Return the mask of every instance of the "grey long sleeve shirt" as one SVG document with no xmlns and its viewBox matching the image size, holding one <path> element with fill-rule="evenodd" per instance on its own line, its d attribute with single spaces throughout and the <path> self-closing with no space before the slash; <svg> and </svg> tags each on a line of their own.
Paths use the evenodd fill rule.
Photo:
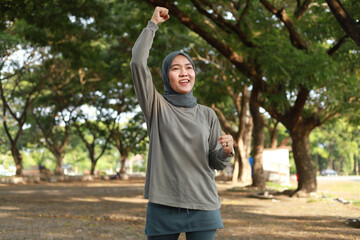
<svg viewBox="0 0 360 240">
<path fill-rule="evenodd" d="M 211 108 L 198 104 L 192 108 L 181 108 L 168 103 L 154 87 L 151 74 L 147 65 L 147 61 L 158 26 L 150 20 L 147 27 L 143 29 L 132 50 L 132 59 L 130 64 L 136 95 L 146 120 L 150 142 L 146 175 L 144 197 L 151 202 L 169 206 L 191 209 L 208 210 L 214 210 L 220 208 L 220 202 L 215 181 L 215 169 L 223 169 L 229 165 L 231 158 L 224 153 L 221 146 L 218 142 L 218 138 L 221 134 L 221 128 L 217 116 Z"/>
</svg>

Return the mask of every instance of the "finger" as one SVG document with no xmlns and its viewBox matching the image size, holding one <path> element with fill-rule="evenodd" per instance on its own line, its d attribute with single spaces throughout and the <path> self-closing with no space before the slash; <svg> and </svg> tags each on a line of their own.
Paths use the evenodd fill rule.
<svg viewBox="0 0 360 240">
<path fill-rule="evenodd" d="M 167 9 L 164 9 L 160 10 L 160 16 L 164 17 L 165 16 L 168 14 L 168 10 Z"/>
<path fill-rule="evenodd" d="M 159 16 L 165 20 L 169 19 L 171 17 L 166 13 L 164 13 Z"/>
<path fill-rule="evenodd" d="M 225 142 L 233 142 L 233 140 L 232 136 L 222 136 L 218 138 L 218 140 L 220 143 Z"/>
<path fill-rule="evenodd" d="M 226 141 L 219 143 L 221 144 L 223 148 L 231 148 L 232 147 L 232 143 L 231 142 L 227 142 Z"/>
<path fill-rule="evenodd" d="M 232 140 L 232 135 L 221 135 L 223 136 L 219 136 L 219 138 L 231 138 Z"/>
</svg>

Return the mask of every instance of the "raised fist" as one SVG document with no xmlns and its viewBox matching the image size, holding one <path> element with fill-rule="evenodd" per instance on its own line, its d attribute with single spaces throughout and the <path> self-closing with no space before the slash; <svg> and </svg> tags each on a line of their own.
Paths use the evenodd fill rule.
<svg viewBox="0 0 360 240">
<path fill-rule="evenodd" d="M 169 19 L 171 17 L 168 14 L 169 10 L 166 8 L 160 7 L 156 7 L 154 11 L 152 16 L 151 21 L 157 24 L 162 23 Z"/>
</svg>

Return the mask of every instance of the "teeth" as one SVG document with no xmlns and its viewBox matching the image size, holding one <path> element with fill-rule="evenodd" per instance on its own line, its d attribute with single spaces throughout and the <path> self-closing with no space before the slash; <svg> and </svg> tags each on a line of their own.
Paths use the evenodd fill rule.
<svg viewBox="0 0 360 240">
<path fill-rule="evenodd" d="M 180 81 L 180 83 L 186 83 L 190 81 L 188 80 L 184 80 Z"/>
</svg>

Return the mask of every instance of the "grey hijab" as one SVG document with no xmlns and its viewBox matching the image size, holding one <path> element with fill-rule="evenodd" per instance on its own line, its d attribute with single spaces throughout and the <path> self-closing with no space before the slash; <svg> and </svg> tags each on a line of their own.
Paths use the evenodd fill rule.
<svg viewBox="0 0 360 240">
<path fill-rule="evenodd" d="M 180 107 L 192 108 L 192 107 L 196 106 L 197 102 L 197 100 L 193 95 L 193 90 L 192 90 L 187 94 L 182 94 L 178 93 L 172 89 L 170 84 L 169 77 L 168 77 L 172 61 L 178 55 L 182 55 L 186 57 L 191 63 L 195 70 L 195 66 L 190 56 L 185 53 L 179 51 L 175 51 L 167 55 L 164 59 L 162 65 L 161 74 L 162 72 L 162 79 L 164 83 L 164 92 L 163 97 L 169 102 L 175 106 Z"/>
</svg>

